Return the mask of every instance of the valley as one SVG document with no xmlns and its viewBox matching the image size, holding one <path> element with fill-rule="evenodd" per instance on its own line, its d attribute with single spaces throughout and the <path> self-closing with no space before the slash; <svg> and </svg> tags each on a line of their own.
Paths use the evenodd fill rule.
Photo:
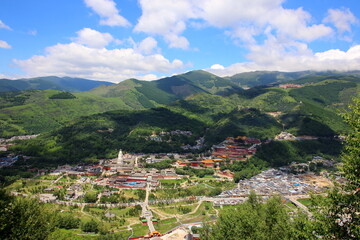
<svg viewBox="0 0 360 240">
<path fill-rule="evenodd" d="M 35 198 L 44 203 L 45 209 L 58 211 L 56 230 L 52 234 L 53 238 L 86 239 L 108 235 L 121 239 L 173 239 L 190 234 L 195 235 L 209 224 L 214 223 L 226 212 L 248 204 L 254 193 L 265 205 L 277 195 L 287 216 L 303 214 L 313 217 L 313 205 L 308 203 L 310 196 L 323 197 L 326 190 L 332 187 L 331 176 L 335 174 L 337 182 L 345 182 L 339 173 L 343 137 L 349 129 L 338 113 L 345 112 L 352 98 L 358 93 L 360 81 L 356 74 L 326 75 L 319 73 L 272 74 L 257 72 L 245 77 L 246 90 L 240 87 L 240 76 L 229 78 L 221 78 L 204 71 L 193 71 L 150 82 L 132 79 L 116 84 L 99 86 L 89 91 L 75 92 L 49 89 L 4 92 L 0 93 L 1 149 L 0 181 L 5 185 L 4 190 L 22 199 Z M 274 81 L 270 82 L 270 76 L 275 76 Z"/>
</svg>

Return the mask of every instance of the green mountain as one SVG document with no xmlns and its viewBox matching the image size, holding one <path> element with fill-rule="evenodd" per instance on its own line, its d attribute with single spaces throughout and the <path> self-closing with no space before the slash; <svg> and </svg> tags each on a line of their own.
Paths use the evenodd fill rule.
<svg viewBox="0 0 360 240">
<path fill-rule="evenodd" d="M 309 82 L 298 88 L 258 87 L 223 96 L 206 93 L 195 94 L 164 107 L 141 110 L 131 110 L 107 112 L 80 118 L 69 123 L 64 127 L 41 136 L 16 147 L 17 151 L 51 160 L 67 159 L 75 161 L 82 159 L 95 159 L 99 157 L 114 157 L 119 148 L 132 152 L 162 152 L 183 151 L 181 146 L 186 144 L 195 145 L 195 140 L 205 136 L 205 147 L 209 148 L 213 144 L 219 143 L 227 137 L 243 135 L 265 139 L 273 137 L 284 130 L 297 135 L 306 135 L 330 138 L 337 134 L 346 131 L 347 127 L 339 116 L 339 112 L 345 108 L 345 104 L 354 94 L 359 93 L 360 79 L 349 79 L 345 78 L 330 78 L 320 81 Z M 152 140 L 150 136 L 154 133 L 160 136 L 160 132 L 169 132 L 175 130 L 192 131 L 192 136 L 179 135 L 175 136 L 163 135 L 161 141 Z"/>
<path fill-rule="evenodd" d="M 139 109 L 155 107 L 160 104 L 168 104 L 178 99 L 178 97 L 160 89 L 152 82 L 145 81 L 141 81 L 136 79 L 130 79 L 111 86 L 101 86 L 89 92 L 95 96 L 98 96 L 106 98 L 118 98 L 125 102 L 128 106 L 135 109 Z"/>
<path fill-rule="evenodd" d="M 142 106 L 154 107 L 154 103 L 163 104 L 168 104 L 174 102 L 175 100 L 182 99 L 197 93 L 205 93 L 221 95 L 243 90 L 230 81 L 207 72 L 200 70 L 196 71 L 192 71 L 182 74 L 153 81 L 142 81 L 135 79 L 130 79 L 119 83 L 119 84 L 111 86 L 102 86 L 92 90 L 91 92 L 96 95 L 106 97 L 120 97 L 123 101 L 131 103 L 135 100 L 139 101 Z"/>
<path fill-rule="evenodd" d="M 56 90 L 73 92 L 88 91 L 101 85 L 109 86 L 114 84 L 113 83 L 100 81 L 96 81 L 85 79 L 79 78 L 61 77 L 63 78 L 52 76 L 46 77 L 41 77 L 26 79 L 11 80 L 7 79 L 0 79 L 0 92 L 29 90 L 31 89 L 44 90 L 51 89 Z"/>
<path fill-rule="evenodd" d="M 293 81 L 297 81 L 300 84 L 305 83 L 308 81 L 312 82 L 316 81 L 320 81 L 329 78 L 329 77 L 342 78 L 345 76 L 352 77 L 360 77 L 360 71 L 354 71 L 345 72 L 329 71 L 320 72 L 312 71 L 290 72 L 268 71 L 256 71 L 252 72 L 247 72 L 238 74 L 224 78 L 231 81 L 239 86 L 244 87 L 252 87 L 264 85 L 286 83 L 293 83 Z"/>
<path fill-rule="evenodd" d="M 237 84 L 238 86 L 251 87 L 270 84 L 279 83 L 287 81 L 292 81 L 306 76 L 313 75 L 314 73 L 310 71 L 298 72 L 291 72 L 267 71 L 256 71 L 252 72 L 247 72 L 236 74 L 230 77 L 225 78 Z"/>
<path fill-rule="evenodd" d="M 193 71 L 187 73 L 154 81 L 143 81 L 132 79 L 108 86 L 102 85 L 88 92 L 79 92 L 72 95 L 67 93 L 58 93 L 49 90 L 43 91 L 28 90 L 23 92 L 4 92 L 0 94 L 0 122 L 1 120 L 0 133 L 0 137 L 8 137 L 14 135 L 20 135 L 46 132 L 62 126 L 65 122 L 82 116 L 86 116 L 111 110 L 124 109 L 142 109 L 153 108 L 172 103 L 179 99 L 186 97 L 195 93 L 208 93 L 221 94 L 241 90 L 228 81 L 209 73 L 202 71 Z M 14 81 L 8 80 L 14 83 L 18 83 L 17 88 L 26 88 L 31 86 L 25 84 L 32 83 L 31 87 L 54 88 L 60 88 L 54 83 L 57 81 L 72 80 L 68 78 L 62 78 L 51 77 L 47 78 L 41 78 L 24 81 Z M 82 81 L 72 79 L 74 84 Z"/>
<path fill-rule="evenodd" d="M 117 109 L 133 109 L 117 98 L 105 98 L 99 97 L 86 93 L 75 93 L 71 94 L 54 90 L 29 90 L 17 92 L 6 92 L 0 93 L 0 137 L 9 137 L 14 135 L 35 134 L 52 130 L 61 127 L 68 121 L 79 117 Z"/>
<path fill-rule="evenodd" d="M 207 93 L 221 95 L 233 92 L 243 90 L 229 80 L 222 78 L 210 73 L 200 70 L 196 71 L 192 71 L 182 74 L 158 80 L 153 82 L 159 88 L 171 94 L 173 94 L 179 97 L 186 97 L 192 95 L 196 93 Z"/>
</svg>

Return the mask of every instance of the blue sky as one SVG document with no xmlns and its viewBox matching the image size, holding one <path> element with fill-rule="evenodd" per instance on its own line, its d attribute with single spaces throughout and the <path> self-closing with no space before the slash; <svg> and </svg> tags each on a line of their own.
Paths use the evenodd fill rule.
<svg viewBox="0 0 360 240">
<path fill-rule="evenodd" d="M 148 80 L 196 69 L 203 69 L 221 76 L 231 75 L 241 72 L 260 70 L 294 71 L 311 70 L 336 70 L 343 71 L 360 69 L 360 4 L 353 0 L 208 0 L 17 0 L 0 0 L 0 78 L 15 78 L 45 76 L 50 75 L 80 77 L 99 80 L 118 82 L 131 77 Z"/>
</svg>

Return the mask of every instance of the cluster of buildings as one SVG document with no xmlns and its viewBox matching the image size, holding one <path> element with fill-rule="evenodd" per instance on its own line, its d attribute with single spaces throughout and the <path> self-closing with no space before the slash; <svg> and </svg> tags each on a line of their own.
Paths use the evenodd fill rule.
<svg viewBox="0 0 360 240">
<path fill-rule="evenodd" d="M 244 161 L 248 160 L 251 156 L 255 155 L 257 147 L 261 145 L 261 141 L 258 139 L 239 136 L 240 137 L 230 137 L 218 145 L 214 145 L 212 148 L 212 152 L 210 157 L 201 157 L 196 159 L 178 160 L 177 165 L 178 167 L 185 166 L 189 166 L 194 168 L 203 167 L 218 167 L 222 163 L 229 163 L 231 164 L 236 161 Z"/>
<path fill-rule="evenodd" d="M 110 161 L 110 162 L 103 165 L 103 177 L 97 180 L 97 184 L 102 185 L 107 185 L 112 187 L 121 188 L 131 188 L 144 189 L 148 185 L 151 187 L 158 187 L 160 179 L 178 179 L 183 177 L 176 174 L 174 169 L 156 170 L 158 169 L 138 169 L 138 156 L 127 154 L 124 155 L 121 150 L 120 150 L 117 158 Z"/>
<path fill-rule="evenodd" d="M 159 134 L 159 135 L 154 131 L 151 136 L 147 137 L 146 140 L 156 141 L 157 142 L 162 142 L 163 140 L 162 136 L 163 137 L 168 135 L 171 136 L 181 135 L 188 136 L 192 136 L 192 132 L 191 131 L 181 130 L 174 130 L 169 132 L 161 131 Z"/>
<path fill-rule="evenodd" d="M 197 141 L 196 139 L 196 144 L 193 146 L 189 145 L 189 144 L 181 146 L 182 149 L 187 150 L 198 150 L 204 147 L 205 140 L 204 137 L 200 137 Z"/>
<path fill-rule="evenodd" d="M 162 170 L 154 169 L 146 169 L 138 168 L 138 155 L 125 154 L 120 150 L 117 158 L 110 160 L 102 160 L 98 165 L 82 165 L 72 166 L 66 165 L 58 167 L 58 168 L 50 173 L 50 175 L 60 175 L 60 174 L 81 176 L 80 182 L 84 182 L 90 179 L 84 176 L 101 176 L 93 183 L 98 185 L 109 186 L 119 188 L 126 188 L 130 189 L 134 188 L 138 188 L 142 189 L 146 188 L 147 184 L 152 187 L 158 187 L 160 179 L 179 179 L 184 176 L 176 174 L 175 169 L 166 169 Z M 76 192 L 80 192 L 75 188 L 73 195 L 68 197 L 73 199 Z"/>
<path fill-rule="evenodd" d="M 244 161 L 248 159 L 252 156 L 255 155 L 257 146 L 261 145 L 261 141 L 258 139 L 239 136 L 240 137 L 233 138 L 235 137 L 230 137 L 218 145 L 213 146 L 213 150 L 212 155 L 213 159 L 218 159 L 229 160 L 230 162 L 231 163 L 235 161 Z"/>
<path fill-rule="evenodd" d="M 102 167 L 99 165 L 76 165 L 78 166 L 62 165 L 64 166 L 60 166 L 49 174 L 52 175 L 58 175 L 62 174 L 80 176 L 94 176 L 98 175 L 102 173 Z"/>
<path fill-rule="evenodd" d="M 179 179 L 184 176 L 176 174 L 174 169 L 166 169 L 162 170 L 152 169 L 144 170 L 132 171 L 131 173 L 125 174 L 113 175 L 103 179 L 99 179 L 100 184 L 105 184 L 112 187 L 121 188 L 132 188 L 145 189 L 148 183 L 150 187 L 158 187 L 160 183 L 159 179 L 160 180 L 165 179 Z"/>
<path fill-rule="evenodd" d="M 299 136 L 297 137 L 291 134 L 291 133 L 286 132 L 282 132 L 273 139 L 279 141 L 284 141 L 284 140 L 288 141 L 305 140 L 314 140 L 318 139 L 318 137 L 310 136 Z"/>
<path fill-rule="evenodd" d="M 221 207 L 225 205 L 236 205 L 244 202 L 244 199 L 220 199 L 222 200 L 217 200 L 213 201 L 213 206 L 216 207 Z"/>
<path fill-rule="evenodd" d="M 302 85 L 296 84 L 280 84 L 279 87 L 282 88 L 286 88 L 284 89 L 289 88 L 297 88 L 302 87 Z"/>
<path fill-rule="evenodd" d="M 35 138 L 39 135 L 26 135 L 22 136 L 14 136 L 8 139 L 2 138 L 0 138 L 0 144 L 12 142 L 18 140 L 26 140 L 34 138 Z"/>
<path fill-rule="evenodd" d="M 273 139 L 275 140 L 291 140 L 295 139 L 295 136 L 293 134 L 286 132 L 282 132 Z"/>
<path fill-rule="evenodd" d="M 191 160 L 188 159 L 184 160 L 177 160 L 176 165 L 177 167 L 181 167 L 188 166 L 193 168 L 208 167 L 217 167 L 220 163 L 224 161 L 223 159 L 213 159 L 199 158 L 201 159 Z"/>
<path fill-rule="evenodd" d="M 23 136 L 14 136 L 8 139 L 2 138 L 0 138 L 0 152 L 2 151 L 6 152 L 10 146 L 11 146 L 15 144 L 12 142 L 19 140 L 26 140 L 34 138 L 38 136 L 39 135 L 25 135 Z"/>
<path fill-rule="evenodd" d="M 288 166 L 289 170 L 293 173 L 305 173 L 311 171 L 313 171 L 320 167 L 329 168 L 334 168 L 336 164 L 332 161 L 324 159 L 320 156 L 314 156 L 312 160 L 308 162 L 304 163 L 301 163 L 293 162 Z"/>
<path fill-rule="evenodd" d="M 303 174 L 296 175 L 279 170 L 273 169 L 269 169 L 257 175 L 252 177 L 252 178 L 239 181 L 237 188 L 230 190 L 224 192 L 219 195 L 222 197 L 245 197 L 253 190 L 259 195 L 270 195 L 274 194 L 289 195 L 298 195 L 307 194 L 311 192 L 323 192 L 325 187 L 326 186 L 320 186 L 313 182 L 309 183 L 308 179 L 309 175 Z M 312 179 L 316 179 L 315 177 Z"/>
</svg>

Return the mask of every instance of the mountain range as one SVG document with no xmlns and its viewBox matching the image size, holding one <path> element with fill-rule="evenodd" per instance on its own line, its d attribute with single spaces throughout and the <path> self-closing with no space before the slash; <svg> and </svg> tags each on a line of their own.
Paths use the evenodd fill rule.
<svg viewBox="0 0 360 240">
<path fill-rule="evenodd" d="M 264 139 L 273 137 L 282 131 L 287 131 L 295 135 L 306 135 L 329 138 L 344 132 L 348 129 L 338 114 L 351 102 L 351 98 L 360 92 L 360 78 L 352 73 L 334 74 L 312 73 L 308 75 L 297 73 L 284 73 L 283 76 L 293 76 L 280 81 L 277 77 L 272 81 L 266 80 L 266 84 L 246 89 L 240 88 L 238 83 L 228 78 L 221 78 L 204 71 L 194 71 L 150 82 L 131 79 L 109 86 L 101 86 L 86 92 L 67 94 L 53 90 L 31 90 L 16 92 L 5 92 L 0 99 L 0 118 L 2 135 L 9 136 L 20 133 L 25 134 L 47 132 L 35 140 L 26 142 L 18 146 L 17 150 L 27 154 L 52 159 L 80 159 L 104 157 L 112 157 L 119 148 L 134 152 L 158 152 L 183 151 L 182 146 L 187 144 L 195 145 L 197 140 L 204 136 L 204 148 L 223 141 L 226 137 L 242 135 Z M 175 130 L 192 131 L 192 136 L 175 136 L 160 142 L 149 140 L 150 135 Z M 258 72 L 254 81 L 255 86 L 262 75 Z M 294 84 L 279 87 L 279 82 Z M 268 76 L 268 71 L 263 76 Z"/>
<path fill-rule="evenodd" d="M 0 92 L 16 91 L 20 91 L 33 89 L 42 90 L 49 90 L 47 89 L 73 92 L 88 91 L 101 85 L 109 86 L 114 84 L 113 83 L 102 81 L 96 81 L 85 79 L 79 78 L 63 77 L 49 76 L 47 77 L 41 77 L 25 79 L 9 80 L 11 79 L 0 79 Z"/>
</svg>

